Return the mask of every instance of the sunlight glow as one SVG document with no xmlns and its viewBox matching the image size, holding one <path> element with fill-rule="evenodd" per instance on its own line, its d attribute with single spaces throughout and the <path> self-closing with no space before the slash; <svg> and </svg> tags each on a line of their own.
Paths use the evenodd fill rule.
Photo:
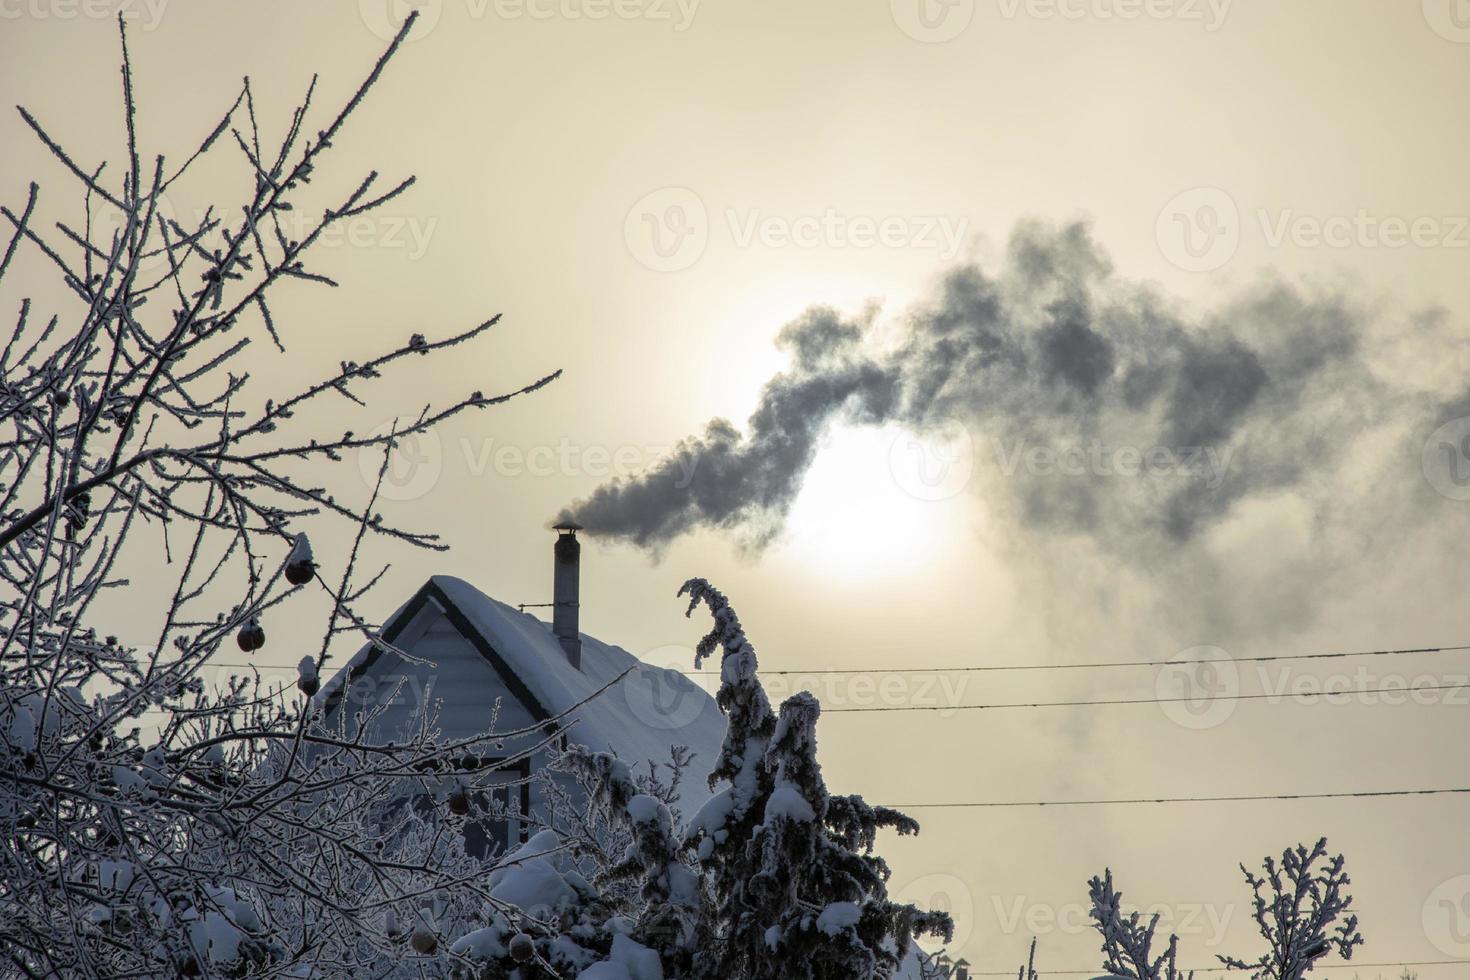
<svg viewBox="0 0 1470 980">
<path fill-rule="evenodd" d="M 895 425 L 881 428 L 835 428 L 821 449 L 787 521 L 787 531 L 779 556 L 825 575 L 853 579 L 881 578 L 937 564 L 954 541 L 955 525 L 966 522 L 958 507 L 964 500 L 963 488 L 943 500 L 924 499 L 905 489 L 905 473 L 895 473 L 895 459 L 901 468 L 908 442 L 915 437 Z"/>
</svg>

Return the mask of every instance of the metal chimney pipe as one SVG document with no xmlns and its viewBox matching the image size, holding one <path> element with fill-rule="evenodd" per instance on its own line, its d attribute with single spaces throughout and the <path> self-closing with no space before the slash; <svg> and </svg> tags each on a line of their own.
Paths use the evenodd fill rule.
<svg viewBox="0 0 1470 980">
<path fill-rule="evenodd" d="M 554 548 L 553 631 L 571 665 L 576 669 L 581 669 L 581 645 L 579 625 L 579 581 L 580 545 L 575 533 L 584 528 L 571 520 L 553 526 L 558 533 Z"/>
</svg>

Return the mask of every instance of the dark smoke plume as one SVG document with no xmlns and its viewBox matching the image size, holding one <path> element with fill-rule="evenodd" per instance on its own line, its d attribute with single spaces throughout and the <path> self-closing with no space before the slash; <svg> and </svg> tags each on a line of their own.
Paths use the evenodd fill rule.
<svg viewBox="0 0 1470 980">
<path fill-rule="evenodd" d="M 1308 501 L 1320 524 L 1341 521 L 1346 492 L 1332 478 L 1361 433 L 1397 420 L 1413 419 L 1413 434 L 1397 443 L 1389 473 L 1425 492 L 1418 450 L 1429 430 L 1454 413 L 1454 406 L 1376 373 L 1364 345 L 1372 316 L 1340 293 L 1269 284 L 1250 289 L 1208 315 L 1189 318 L 1153 290 L 1119 279 L 1084 224 L 1054 228 L 1027 222 L 1014 231 L 1005 267 L 996 276 L 967 266 L 948 273 L 934 298 L 908 314 L 900 344 L 879 350 L 869 319 L 848 319 L 829 309 L 813 307 L 779 334 L 791 366 L 768 382 L 744 431 L 718 418 L 645 475 L 604 485 L 566 510 L 595 534 L 657 552 L 679 535 L 703 527 L 733 531 L 758 548 L 778 535 L 825 432 L 832 424 L 898 424 L 918 433 L 958 422 L 970 432 L 984 487 L 1003 486 L 1021 526 L 1037 531 L 1088 536 L 1108 553 L 1146 563 L 1180 549 L 1250 500 L 1288 491 Z M 1106 469 L 1120 446 L 1173 463 L 1165 475 L 1127 478 L 1090 463 L 1088 473 L 1061 476 L 1014 464 L 1028 448 L 1100 447 Z M 1007 458 L 1010 472 L 995 476 Z"/>
</svg>

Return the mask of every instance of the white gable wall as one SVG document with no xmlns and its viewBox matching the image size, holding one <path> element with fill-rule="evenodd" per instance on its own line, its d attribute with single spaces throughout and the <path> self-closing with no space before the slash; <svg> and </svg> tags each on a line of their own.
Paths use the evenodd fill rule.
<svg viewBox="0 0 1470 980">
<path fill-rule="evenodd" d="M 318 697 L 327 709 L 323 725 L 356 736 L 358 712 L 378 710 L 364 736 L 371 742 L 404 741 L 426 721 L 442 743 L 498 733 L 476 753 L 489 760 L 513 758 L 558 735 L 558 725 L 540 719 L 555 717 L 569 741 L 616 754 L 636 767 L 668 760 L 670 745 L 687 745 L 695 754 L 676 809 L 690 816 L 710 795 L 705 778 L 717 757 L 725 723 L 711 696 L 682 675 L 643 663 L 625 651 L 583 634 L 581 669 L 572 666 L 545 622 L 487 597 L 465 581 L 435 577 L 385 624 L 385 638 L 407 656 L 367 646 L 325 684 Z M 532 779 L 529 794 L 515 794 L 537 816 L 546 812 L 539 780 Z M 549 760 L 545 750 L 530 756 L 527 772 L 540 772 Z M 445 784 L 434 783 L 442 800 Z M 558 775 L 557 782 L 567 789 L 569 781 Z"/>
<path fill-rule="evenodd" d="M 491 731 L 504 732 L 531 728 L 537 719 L 508 689 L 499 674 L 467 638 L 462 635 L 443 613 L 429 605 L 395 644 L 420 662 L 413 662 L 385 653 L 359 682 L 389 706 L 373 727 L 378 739 L 402 738 L 410 725 L 418 725 L 420 714 L 428 712 L 443 742 L 479 736 Z"/>
<path fill-rule="evenodd" d="M 495 733 L 522 732 L 526 735 L 482 741 L 474 752 L 492 768 L 545 740 L 550 732 L 508 688 L 498 671 L 433 602 L 426 604 L 393 643 L 412 659 L 385 652 L 343 687 L 343 695 L 326 721 L 332 726 L 340 716 L 350 737 L 357 735 L 357 712 L 378 712 L 367 720 L 371 742 L 408 741 L 427 723 L 440 743 L 451 743 Z M 544 812 L 541 788 L 534 779 L 523 792 L 524 775 L 540 771 L 547 763 L 546 752 L 539 753 L 503 773 L 477 775 L 477 785 L 515 784 L 501 791 L 501 799 L 518 811 L 527 805 L 532 813 Z M 441 801 L 448 792 L 448 780 L 425 778 L 425 789 Z M 526 830 L 518 825 L 509 829 L 513 836 Z"/>
</svg>

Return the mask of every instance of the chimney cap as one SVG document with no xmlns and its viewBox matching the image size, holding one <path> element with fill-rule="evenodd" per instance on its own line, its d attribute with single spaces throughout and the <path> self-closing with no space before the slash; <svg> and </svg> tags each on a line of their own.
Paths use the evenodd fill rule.
<svg viewBox="0 0 1470 980">
<path fill-rule="evenodd" d="M 554 530 L 570 532 L 576 532 L 584 529 L 583 525 L 571 520 L 566 520 L 552 526 Z"/>
</svg>

